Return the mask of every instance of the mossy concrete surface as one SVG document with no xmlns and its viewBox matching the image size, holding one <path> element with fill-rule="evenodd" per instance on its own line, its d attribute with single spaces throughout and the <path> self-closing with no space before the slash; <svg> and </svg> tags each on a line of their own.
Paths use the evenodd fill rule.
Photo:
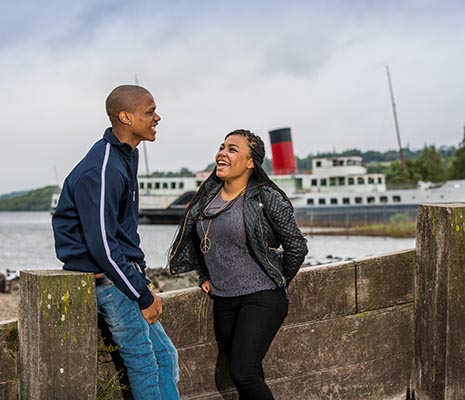
<svg viewBox="0 0 465 400">
<path fill-rule="evenodd" d="M 418 399 L 465 399 L 465 248 L 465 204 L 450 204 L 448 205 L 422 205 L 419 209 L 417 228 L 417 250 L 415 304 L 415 355 L 413 377 L 413 388 Z"/>
<path fill-rule="evenodd" d="M 42 400 L 67 399 L 75 397 L 82 399 L 95 399 L 96 390 L 95 386 L 97 353 L 97 317 L 95 287 L 93 274 L 89 274 L 57 270 L 22 271 L 20 276 L 19 338 L 20 348 L 19 367 L 20 399 Z"/>
<path fill-rule="evenodd" d="M 17 322 L 12 320 L 0 322 L 0 399 L 5 400 L 13 400 L 17 399 L 18 384 L 17 375 L 17 366 L 18 344 L 19 346 L 18 335 Z"/>
</svg>

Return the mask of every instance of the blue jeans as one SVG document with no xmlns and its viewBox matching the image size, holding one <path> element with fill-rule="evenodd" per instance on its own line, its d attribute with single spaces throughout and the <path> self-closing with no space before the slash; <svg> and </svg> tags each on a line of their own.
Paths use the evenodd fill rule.
<svg viewBox="0 0 465 400">
<path fill-rule="evenodd" d="M 141 313 L 137 301 L 131 300 L 112 283 L 96 286 L 97 296 L 98 312 L 102 314 L 112 334 L 113 341 L 120 346 L 119 351 L 126 367 L 131 387 L 132 394 L 135 400 L 178 400 L 179 396 L 177 385 L 179 378 L 178 357 L 176 349 L 165 332 L 160 322 L 151 325 L 146 322 Z"/>
</svg>

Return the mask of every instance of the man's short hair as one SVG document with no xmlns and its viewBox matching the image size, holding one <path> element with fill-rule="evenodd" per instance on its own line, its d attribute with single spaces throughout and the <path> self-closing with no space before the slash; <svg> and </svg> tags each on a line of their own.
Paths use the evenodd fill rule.
<svg viewBox="0 0 465 400">
<path fill-rule="evenodd" d="M 148 94 L 150 95 L 150 92 L 146 89 L 140 86 L 134 85 L 122 85 L 113 89 L 109 95 L 106 100 L 106 110 L 107 114 L 112 122 L 117 120 L 120 112 L 122 111 L 133 112 L 137 106 L 138 103 L 141 96 Z"/>
</svg>

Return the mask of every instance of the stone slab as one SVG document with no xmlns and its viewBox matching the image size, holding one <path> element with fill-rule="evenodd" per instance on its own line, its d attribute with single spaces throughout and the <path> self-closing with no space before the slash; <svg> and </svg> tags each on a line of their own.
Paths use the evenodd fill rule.
<svg viewBox="0 0 465 400">
<path fill-rule="evenodd" d="M 17 372 L 17 363 L 19 344 L 17 322 L 16 320 L 0 321 L 0 399 L 5 400 L 16 400 L 17 398 L 18 385 Z"/>
<path fill-rule="evenodd" d="M 270 385 L 279 387 L 281 382 L 303 379 L 296 387 L 297 393 L 302 393 L 302 397 L 287 397 L 306 399 L 306 395 L 312 390 L 320 394 L 333 381 L 326 374 L 330 371 L 338 371 L 338 375 L 348 374 L 347 380 L 340 383 L 338 390 L 342 392 L 358 385 L 357 380 L 362 376 L 363 387 L 372 387 L 372 392 L 379 394 L 383 389 L 394 395 L 407 387 L 410 377 L 412 354 L 412 305 L 402 305 L 383 310 L 307 323 L 284 326 L 277 335 L 264 362 L 265 374 Z M 218 351 L 216 344 L 207 344 L 183 349 L 179 352 L 181 371 L 180 390 L 184 399 L 213 398 L 219 391 L 227 393 L 225 398 L 235 398 L 233 386 L 229 378 L 224 358 Z M 353 399 L 371 398 L 354 391 L 362 396 Z M 358 371 L 358 375 L 354 372 L 354 368 Z"/>
<path fill-rule="evenodd" d="M 413 318 L 411 305 L 403 305 L 375 311 L 317 322 L 284 327 L 279 331 L 265 360 L 269 379 L 277 379 L 282 377 L 283 371 L 290 375 L 301 375 L 303 371 L 311 371 L 324 370 L 359 363 L 403 353 L 412 355 L 412 334 Z M 292 353 L 292 357 L 287 356 Z"/>
<path fill-rule="evenodd" d="M 406 303 L 413 302 L 414 292 L 414 285 L 416 254 L 415 250 L 407 250 L 382 256 L 359 260 L 355 262 L 356 266 L 357 284 L 357 304 L 358 312 L 383 308 Z"/>
<path fill-rule="evenodd" d="M 446 205 L 420 205 L 417 226 L 417 257 L 415 299 L 415 354 L 413 378 L 413 386 L 420 399 L 465 399 L 465 370 L 464 366 L 465 352 L 465 281 L 465 204 L 448 204 Z"/>
<path fill-rule="evenodd" d="M 20 275 L 19 337 L 20 341 L 19 373 L 21 398 L 35 400 L 48 400 L 72 398 L 79 393 L 81 399 L 94 399 L 96 394 L 97 330 L 97 317 L 94 275 L 57 270 L 22 271 Z"/>
<path fill-rule="evenodd" d="M 177 348 L 181 349 L 186 347 L 215 342 L 215 338 L 213 322 L 213 300 L 199 288 L 190 288 L 161 293 L 160 296 L 163 300 L 163 314 L 161 320 L 164 328 Z"/>
<path fill-rule="evenodd" d="M 294 280 L 289 287 L 289 313 L 285 323 L 292 324 L 319 320 L 352 314 L 356 312 L 355 303 L 355 285 L 354 262 L 347 262 L 324 266 L 310 267 L 306 267 L 301 269 Z"/>
</svg>

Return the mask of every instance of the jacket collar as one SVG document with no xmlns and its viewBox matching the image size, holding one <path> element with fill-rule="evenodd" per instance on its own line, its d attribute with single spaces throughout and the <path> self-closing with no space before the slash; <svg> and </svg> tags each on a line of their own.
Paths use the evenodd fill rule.
<svg viewBox="0 0 465 400">
<path fill-rule="evenodd" d="M 223 185 L 223 183 L 221 182 L 212 181 L 207 183 L 206 190 L 207 194 L 204 199 L 206 205 L 216 195 Z M 247 189 L 245 195 L 248 198 L 252 198 L 258 196 L 260 192 L 258 182 L 256 178 L 252 175 L 249 180 L 247 185 Z"/>
<path fill-rule="evenodd" d="M 133 150 L 131 146 L 127 143 L 120 142 L 120 140 L 113 134 L 111 126 L 105 130 L 105 132 L 103 138 L 104 140 L 117 148 L 122 154 L 123 155 L 128 158 L 131 158 L 133 151 L 137 151 L 137 149 Z"/>
</svg>

